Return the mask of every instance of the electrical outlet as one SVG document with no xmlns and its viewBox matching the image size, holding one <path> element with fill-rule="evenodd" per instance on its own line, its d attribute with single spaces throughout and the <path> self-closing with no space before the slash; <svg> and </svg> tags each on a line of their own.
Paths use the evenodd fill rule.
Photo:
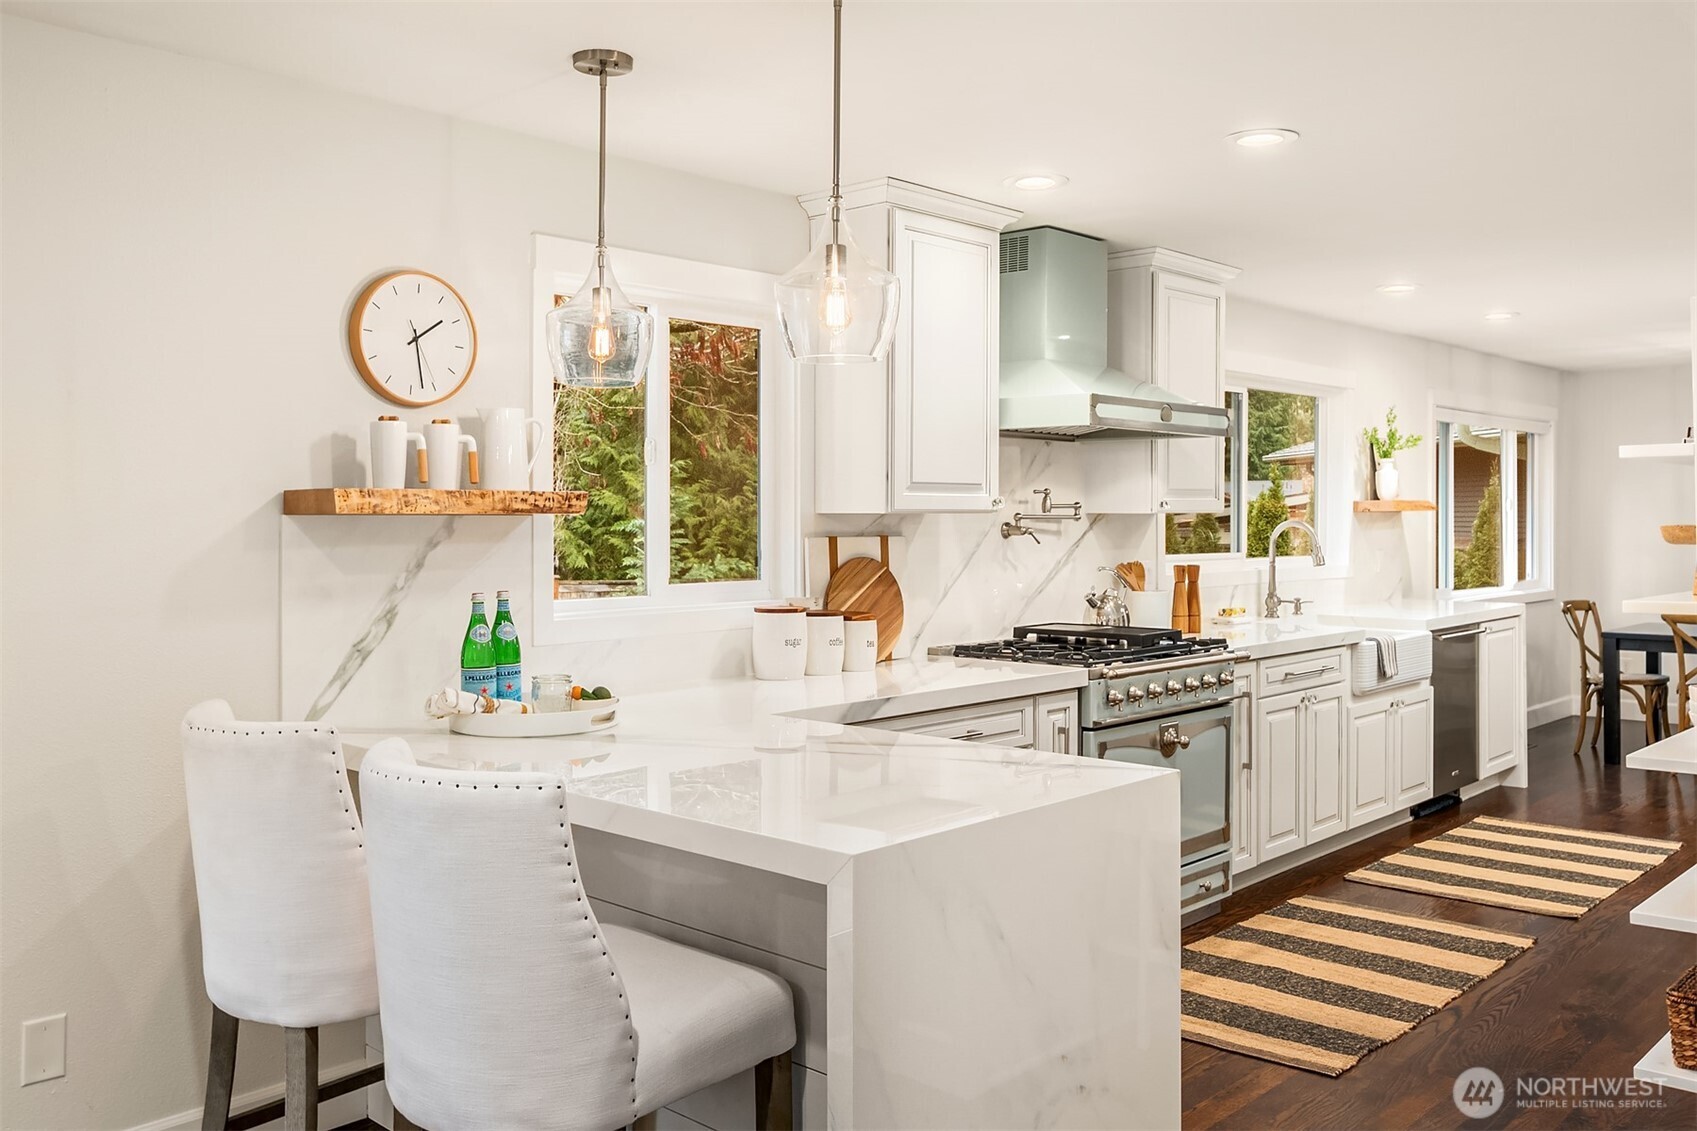
<svg viewBox="0 0 1697 1131">
<path fill-rule="evenodd" d="M 25 1021 L 22 1026 L 22 1061 L 21 1084 L 25 1086 L 65 1076 L 66 1013 Z"/>
</svg>

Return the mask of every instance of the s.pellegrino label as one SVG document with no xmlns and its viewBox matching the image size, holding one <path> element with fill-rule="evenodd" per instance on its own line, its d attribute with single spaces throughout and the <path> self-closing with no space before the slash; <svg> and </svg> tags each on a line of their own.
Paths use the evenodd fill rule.
<svg viewBox="0 0 1697 1131">
<path fill-rule="evenodd" d="M 510 611 L 510 599 L 508 591 L 502 590 L 497 593 L 497 610 L 493 626 L 493 652 L 495 664 L 495 698 L 522 701 L 522 686 L 521 650 L 517 630 Z"/>
<path fill-rule="evenodd" d="M 472 596 L 472 612 L 462 644 L 460 660 L 461 674 L 461 690 L 494 698 L 497 685 L 496 661 L 491 629 L 485 614 L 484 593 L 474 592 Z"/>
</svg>

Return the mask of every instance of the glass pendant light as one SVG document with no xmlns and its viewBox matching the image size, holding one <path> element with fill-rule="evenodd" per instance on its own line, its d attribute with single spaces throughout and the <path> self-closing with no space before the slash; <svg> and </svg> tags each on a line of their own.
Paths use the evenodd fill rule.
<svg viewBox="0 0 1697 1131">
<path fill-rule="evenodd" d="M 900 279 L 871 262 L 854 242 L 843 217 L 840 184 L 841 54 L 841 0 L 834 0 L 833 153 L 832 185 L 823 242 L 815 246 L 804 260 L 776 284 L 779 320 L 790 355 L 797 361 L 818 364 L 839 364 L 882 360 L 893 338 L 899 303 Z"/>
<path fill-rule="evenodd" d="M 551 310 L 546 319 L 547 342 L 556 384 L 573 387 L 633 387 L 642 383 L 654 339 L 654 315 L 631 302 L 620 289 L 609 263 L 605 235 L 607 78 L 630 73 L 634 64 L 631 55 L 610 49 L 586 49 L 572 55 L 575 70 L 599 77 L 600 113 L 598 228 L 594 264 L 568 302 Z"/>
</svg>

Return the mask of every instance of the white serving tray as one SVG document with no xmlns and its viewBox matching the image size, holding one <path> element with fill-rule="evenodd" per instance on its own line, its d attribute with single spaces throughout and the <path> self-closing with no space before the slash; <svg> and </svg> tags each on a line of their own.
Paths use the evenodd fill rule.
<svg viewBox="0 0 1697 1131">
<path fill-rule="evenodd" d="M 454 733 L 483 737 L 512 738 L 554 737 L 605 731 L 616 725 L 618 698 L 594 701 L 593 706 L 577 706 L 565 712 L 522 714 L 478 714 L 449 716 L 449 729 Z"/>
</svg>

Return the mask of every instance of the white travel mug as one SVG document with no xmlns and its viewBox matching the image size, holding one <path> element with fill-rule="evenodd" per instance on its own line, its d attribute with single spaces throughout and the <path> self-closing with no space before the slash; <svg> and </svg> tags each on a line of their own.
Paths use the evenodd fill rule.
<svg viewBox="0 0 1697 1131">
<path fill-rule="evenodd" d="M 432 490 L 460 490 L 460 450 L 466 449 L 469 468 L 469 481 L 474 487 L 480 483 L 476 442 L 472 437 L 462 432 L 457 424 L 450 419 L 437 418 L 424 427 L 424 433 L 428 462 L 421 465 L 421 480 Z"/>
<path fill-rule="evenodd" d="M 807 611 L 807 651 L 806 672 L 807 676 L 837 675 L 842 672 L 845 647 L 844 621 L 843 612 L 835 610 L 816 609 Z"/>
<path fill-rule="evenodd" d="M 406 487 L 406 464 L 409 447 L 416 445 L 419 452 L 419 483 L 425 480 L 424 436 L 420 433 L 407 431 L 407 425 L 396 416 L 384 415 L 371 423 L 369 435 L 369 461 L 371 484 L 372 488 L 401 489 Z"/>
<path fill-rule="evenodd" d="M 806 610 L 798 606 L 755 608 L 752 629 L 752 658 L 755 677 L 761 680 L 799 680 L 805 673 L 807 658 L 807 637 Z"/>
<path fill-rule="evenodd" d="M 878 626 L 875 614 L 858 612 L 844 614 L 844 627 L 845 647 L 842 671 L 847 672 L 863 672 L 873 670 L 878 658 Z"/>
</svg>

